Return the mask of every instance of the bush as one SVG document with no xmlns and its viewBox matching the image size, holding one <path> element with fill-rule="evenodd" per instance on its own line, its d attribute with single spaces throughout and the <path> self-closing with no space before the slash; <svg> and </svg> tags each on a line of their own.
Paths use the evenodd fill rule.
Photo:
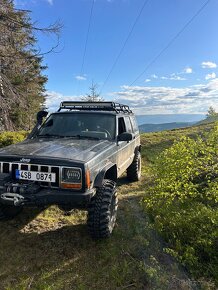
<svg viewBox="0 0 218 290">
<path fill-rule="evenodd" d="M 199 137 L 194 140 L 188 137 L 184 137 L 179 141 L 175 142 L 172 147 L 162 152 L 157 159 L 153 167 L 154 183 L 147 189 L 144 201 L 147 210 L 150 214 L 157 228 L 168 242 L 169 246 L 166 250 L 172 254 L 178 259 L 197 277 L 203 276 L 209 278 L 213 278 L 218 284 L 218 255 L 217 257 L 218 235 L 217 227 L 218 221 L 218 212 L 217 208 L 218 196 L 218 125 L 211 132 Z"/>
<path fill-rule="evenodd" d="M 20 142 L 26 138 L 29 132 L 25 131 L 13 132 L 6 131 L 8 132 L 1 132 L 0 135 L 0 148 L 3 147 L 19 142 Z"/>
</svg>

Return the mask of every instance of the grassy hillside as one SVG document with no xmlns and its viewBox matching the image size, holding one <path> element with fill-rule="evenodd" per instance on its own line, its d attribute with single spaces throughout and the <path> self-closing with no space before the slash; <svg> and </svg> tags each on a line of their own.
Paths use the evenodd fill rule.
<svg viewBox="0 0 218 290">
<path fill-rule="evenodd" d="M 188 278 L 184 270 L 167 254 L 163 252 L 163 242 L 156 232 L 140 205 L 140 201 L 143 194 L 143 187 L 140 183 L 129 185 L 124 177 L 119 183 L 119 195 L 120 201 L 118 218 L 116 228 L 113 235 L 110 239 L 101 241 L 93 241 L 87 233 L 85 212 L 74 211 L 71 216 L 66 216 L 54 206 L 42 211 L 35 209 L 27 209 L 15 220 L 1 224 L 0 267 L 0 289 L 48 289 L 112 289 L 169 289 L 168 285 L 178 285 L 178 289 L 191 289 L 192 282 Z"/>
<path fill-rule="evenodd" d="M 175 129 L 167 131 L 158 132 L 152 133 L 147 133 L 141 134 L 141 141 L 143 146 L 142 149 L 142 155 L 144 159 L 148 161 L 148 165 L 154 162 L 154 160 L 160 152 L 161 152 L 165 149 L 170 147 L 173 143 L 174 141 L 178 140 L 183 136 L 188 136 L 192 138 L 196 138 L 196 136 L 197 136 L 212 129 L 214 125 L 214 123 L 210 123 L 208 124 L 204 124 L 185 128 Z"/>
<path fill-rule="evenodd" d="M 179 289 L 183 290 L 192 289 L 216 289 L 212 282 L 196 281 L 191 278 L 183 267 L 164 251 L 166 244 L 154 228 L 142 206 L 141 202 L 146 186 L 151 182 L 150 167 L 158 153 L 169 146 L 182 135 L 189 135 L 193 137 L 205 130 L 210 130 L 211 125 L 204 125 L 196 127 L 181 129 L 150 134 L 142 134 L 143 177 L 141 182 L 129 184 L 124 175 L 119 181 L 118 185 L 119 199 L 119 212 L 116 227 L 111 239 L 100 241 L 93 241 L 87 233 L 85 212 L 74 210 L 71 215 L 66 215 L 54 206 L 43 210 L 30 208 L 25 210 L 16 220 L 0 223 L 0 289 L 14 290 L 29 289 L 49 290 L 58 289 L 82 289 L 86 290 L 95 289 L 103 290 L 108 289 L 134 289 L 138 290 L 153 289 Z"/>
</svg>

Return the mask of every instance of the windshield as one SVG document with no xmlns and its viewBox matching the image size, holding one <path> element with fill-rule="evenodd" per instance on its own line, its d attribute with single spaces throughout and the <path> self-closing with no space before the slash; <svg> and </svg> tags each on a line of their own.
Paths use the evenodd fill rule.
<svg viewBox="0 0 218 290">
<path fill-rule="evenodd" d="M 52 114 L 41 127 L 37 135 L 43 137 L 79 137 L 99 139 L 105 139 L 110 140 L 115 139 L 115 116 L 107 114 L 80 113 L 76 112 L 70 113 L 64 113 Z"/>
</svg>

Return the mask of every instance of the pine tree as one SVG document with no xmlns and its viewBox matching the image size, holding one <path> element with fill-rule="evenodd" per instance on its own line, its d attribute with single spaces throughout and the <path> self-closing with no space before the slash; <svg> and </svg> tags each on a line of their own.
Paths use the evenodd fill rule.
<svg viewBox="0 0 218 290">
<path fill-rule="evenodd" d="M 37 41 L 34 35 L 34 31 L 43 31 L 43 29 L 38 28 L 33 25 L 29 16 L 29 11 L 15 9 L 13 1 L 9 0 L 0 0 L 0 114 L 1 118 L 0 123 L 0 128 L 7 130 L 26 129 L 30 129 L 35 122 L 35 114 L 43 105 L 45 98 L 45 84 L 48 78 L 41 73 L 46 67 L 42 65 L 42 57 L 35 47 Z M 44 29 L 47 32 L 55 32 L 55 26 Z"/>
<path fill-rule="evenodd" d="M 206 117 L 207 115 L 207 118 L 215 117 L 218 116 L 218 112 L 217 114 L 215 110 L 211 105 L 209 108 Z"/>
<path fill-rule="evenodd" d="M 104 100 L 101 96 L 100 98 L 100 93 L 97 91 L 98 85 L 96 84 L 92 81 L 92 83 L 90 87 L 89 88 L 90 92 L 84 97 L 80 98 L 84 101 L 93 102 L 99 102 Z"/>
</svg>

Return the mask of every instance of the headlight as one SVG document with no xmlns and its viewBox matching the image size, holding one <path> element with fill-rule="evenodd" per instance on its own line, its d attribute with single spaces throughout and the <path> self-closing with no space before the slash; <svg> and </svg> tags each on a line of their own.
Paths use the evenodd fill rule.
<svg viewBox="0 0 218 290">
<path fill-rule="evenodd" d="M 73 188 L 78 189 L 82 187 L 82 170 L 79 168 L 62 168 L 62 187 L 65 188 Z"/>
</svg>

